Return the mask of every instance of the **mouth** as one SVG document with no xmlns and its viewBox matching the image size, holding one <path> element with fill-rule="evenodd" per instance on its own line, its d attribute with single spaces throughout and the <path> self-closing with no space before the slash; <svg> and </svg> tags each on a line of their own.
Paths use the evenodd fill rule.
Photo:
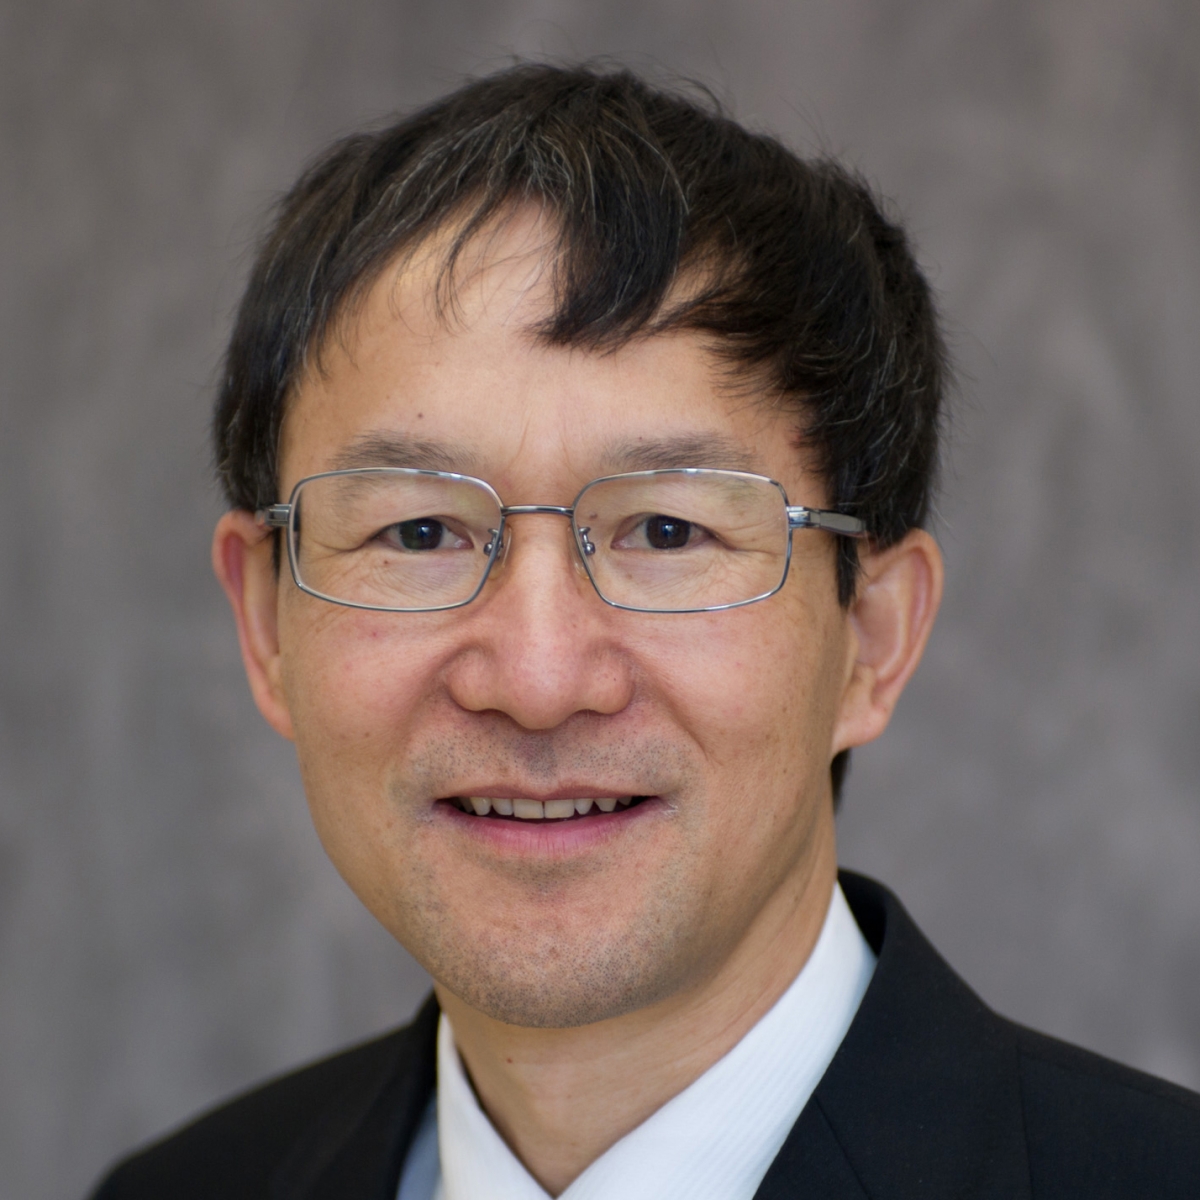
<svg viewBox="0 0 1200 1200">
<path fill-rule="evenodd" d="M 646 795 L 570 797 L 540 800 L 525 797 L 461 796 L 448 797 L 443 802 L 470 816 L 494 821 L 521 822 L 556 822 L 579 821 L 592 817 L 632 809 L 652 798 Z"/>
</svg>

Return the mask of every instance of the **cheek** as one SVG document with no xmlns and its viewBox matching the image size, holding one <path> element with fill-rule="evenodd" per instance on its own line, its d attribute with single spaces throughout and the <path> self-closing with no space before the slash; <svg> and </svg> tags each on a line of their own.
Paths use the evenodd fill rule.
<svg viewBox="0 0 1200 1200">
<path fill-rule="evenodd" d="M 810 757 L 821 758 L 829 738 L 835 680 L 829 668 L 832 657 L 825 622 L 791 604 L 767 604 L 689 618 L 674 628 L 663 628 L 640 656 L 675 718 L 695 742 L 720 789 L 744 793 L 748 788 L 780 790 L 794 798 L 798 774 L 807 772 Z"/>
<path fill-rule="evenodd" d="M 829 768 L 838 682 L 838 612 L 811 611 L 794 603 L 732 610 L 699 618 L 695 626 L 662 633 L 643 661 L 662 687 L 659 698 L 697 749 L 703 783 L 694 822 L 685 803 L 680 812 L 684 838 L 697 894 L 692 901 L 715 928 L 727 919 L 740 927 L 787 879 L 806 877 L 832 815 Z"/>
<path fill-rule="evenodd" d="M 293 721 L 296 750 L 308 806 L 319 838 L 334 865 L 368 908 L 381 914 L 381 895 L 390 893 L 396 860 L 409 861 L 412 815 L 399 812 L 390 795 L 396 763 L 404 761 L 443 657 L 436 638 L 391 614 L 366 613 L 304 598 L 293 604 L 281 626 L 283 683 Z"/>
<path fill-rule="evenodd" d="M 420 636 L 411 623 L 398 622 L 393 614 L 376 614 L 333 606 L 303 596 L 290 605 L 280 629 L 283 686 L 295 728 L 297 750 L 307 781 L 319 785 L 326 772 L 344 782 L 347 771 L 359 778 L 382 771 L 395 747 L 403 742 L 440 663 L 435 640 Z"/>
</svg>

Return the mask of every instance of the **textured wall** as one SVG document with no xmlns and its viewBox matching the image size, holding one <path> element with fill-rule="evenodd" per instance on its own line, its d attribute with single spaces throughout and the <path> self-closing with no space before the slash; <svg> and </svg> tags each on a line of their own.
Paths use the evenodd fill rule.
<svg viewBox="0 0 1200 1200">
<path fill-rule="evenodd" d="M 945 302 L 964 379 L 939 527 L 951 569 L 945 611 L 925 665 L 889 734 L 855 761 L 843 819 L 843 859 L 891 881 L 951 960 L 1003 1012 L 1200 1087 L 1200 404 L 1200 7 L 1192 0 L 342 0 L 92 0 L 0 1 L 0 1187 L 5 1200 L 76 1196 L 110 1156 L 250 1080 L 407 1016 L 424 987 L 418 970 L 359 909 L 316 847 L 289 752 L 260 722 L 244 689 L 232 628 L 206 562 L 217 507 L 203 437 L 214 367 L 263 208 L 323 141 L 367 118 L 424 100 L 512 53 L 607 54 L 706 78 L 747 121 L 859 162 L 906 214 Z"/>
</svg>

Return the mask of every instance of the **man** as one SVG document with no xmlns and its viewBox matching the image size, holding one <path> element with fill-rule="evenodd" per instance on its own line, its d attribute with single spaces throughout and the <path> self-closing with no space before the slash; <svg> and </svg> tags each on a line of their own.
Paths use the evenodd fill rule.
<svg viewBox="0 0 1200 1200">
<path fill-rule="evenodd" d="M 849 750 L 878 736 L 919 660 L 939 604 L 942 560 L 925 530 L 945 369 L 932 300 L 904 239 L 861 183 L 831 162 L 801 162 L 774 141 L 627 75 L 526 65 L 474 84 L 391 128 L 335 145 L 286 197 L 251 278 L 230 347 L 215 425 L 220 471 L 231 505 L 214 535 L 214 565 L 234 610 L 250 686 L 266 720 L 295 743 L 314 820 L 330 857 L 366 906 L 432 974 L 436 993 L 411 1026 L 238 1098 L 116 1169 L 98 1196 L 472 1200 L 484 1198 L 1200 1196 L 1200 1098 L 1009 1024 L 988 1011 L 938 957 L 884 887 L 836 870 L 834 805 Z"/>
</svg>

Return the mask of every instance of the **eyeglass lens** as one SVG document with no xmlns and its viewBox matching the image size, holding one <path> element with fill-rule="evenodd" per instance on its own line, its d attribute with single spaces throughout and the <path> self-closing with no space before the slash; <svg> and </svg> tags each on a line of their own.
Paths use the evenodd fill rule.
<svg viewBox="0 0 1200 1200">
<path fill-rule="evenodd" d="M 768 479 L 734 472 L 697 470 L 636 473 L 596 481 L 579 494 L 573 521 L 583 560 L 598 592 L 612 604 L 654 611 L 683 611 L 738 604 L 768 594 L 781 584 L 788 558 L 787 506 L 782 491 Z M 342 603 L 394 610 L 434 609 L 466 603 L 480 589 L 494 555 L 493 544 L 503 518 L 496 496 L 486 484 L 466 477 L 396 469 L 338 473 L 306 480 L 295 494 L 292 551 L 298 584 L 319 595 Z"/>
</svg>

